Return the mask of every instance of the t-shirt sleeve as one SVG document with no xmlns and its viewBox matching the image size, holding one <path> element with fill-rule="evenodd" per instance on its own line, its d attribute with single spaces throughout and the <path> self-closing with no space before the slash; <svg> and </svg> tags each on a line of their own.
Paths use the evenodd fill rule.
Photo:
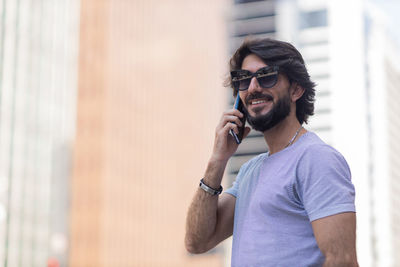
<svg viewBox="0 0 400 267">
<path fill-rule="evenodd" d="M 242 175 L 244 166 L 243 165 L 240 169 L 238 174 L 236 178 L 231 187 L 224 191 L 224 193 L 227 193 L 233 195 L 234 197 L 238 197 L 237 196 Z"/>
<path fill-rule="evenodd" d="M 354 203 L 355 197 L 355 191 L 354 186 L 351 181 L 351 174 L 347 163 L 341 154 L 331 147 L 327 145 L 314 145 L 307 150 L 302 157 L 298 166 L 296 186 L 298 191 L 299 197 L 311 221 L 335 214 L 346 212 L 355 212 L 355 207 Z"/>
<path fill-rule="evenodd" d="M 254 158 L 242 165 L 234 182 L 233 183 L 232 187 L 231 187 L 225 191 L 224 192 L 232 195 L 237 198 L 240 184 L 241 183 L 243 178 L 246 174 L 250 170 L 254 169 L 254 166 L 259 164 L 262 160 L 265 153 L 264 154 L 260 154 L 260 155 Z"/>
</svg>

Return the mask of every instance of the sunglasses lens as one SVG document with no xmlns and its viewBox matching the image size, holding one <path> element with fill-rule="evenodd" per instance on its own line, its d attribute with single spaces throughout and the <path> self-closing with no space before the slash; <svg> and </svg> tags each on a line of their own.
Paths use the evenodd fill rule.
<svg viewBox="0 0 400 267">
<path fill-rule="evenodd" d="M 238 82 L 238 84 L 239 84 L 237 88 L 239 89 L 237 90 L 244 90 L 248 89 L 249 85 L 250 85 L 251 79 L 252 77 L 244 79 L 243 79 Z"/>
<path fill-rule="evenodd" d="M 270 88 L 274 86 L 276 84 L 278 75 L 277 73 L 275 74 L 265 76 L 257 77 L 257 80 L 261 87 L 266 88 Z"/>
<path fill-rule="evenodd" d="M 232 73 L 232 83 L 233 87 L 237 90 L 245 90 L 249 87 L 252 77 L 253 76 L 249 76 L 249 73 Z"/>
</svg>

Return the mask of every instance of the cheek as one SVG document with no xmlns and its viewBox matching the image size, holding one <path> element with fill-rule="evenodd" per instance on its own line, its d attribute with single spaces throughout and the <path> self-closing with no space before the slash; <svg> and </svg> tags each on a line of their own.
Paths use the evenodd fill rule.
<svg viewBox="0 0 400 267">
<path fill-rule="evenodd" d="M 271 93 L 274 98 L 274 100 L 283 98 L 287 98 L 291 99 L 293 95 L 291 92 L 290 84 L 288 82 L 281 79 L 280 79 L 276 85 L 272 88 Z"/>
<path fill-rule="evenodd" d="M 280 74 L 278 77 L 278 80 L 274 87 L 283 89 L 289 90 L 289 89 L 291 85 L 289 81 L 286 76 Z"/>
</svg>

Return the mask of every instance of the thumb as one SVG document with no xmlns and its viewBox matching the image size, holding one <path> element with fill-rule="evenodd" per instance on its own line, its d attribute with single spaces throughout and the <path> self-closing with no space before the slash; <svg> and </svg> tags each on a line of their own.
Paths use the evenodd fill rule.
<svg viewBox="0 0 400 267">
<path fill-rule="evenodd" d="M 243 138 L 243 139 L 247 137 L 251 130 L 251 128 L 246 126 L 244 131 Z"/>
</svg>

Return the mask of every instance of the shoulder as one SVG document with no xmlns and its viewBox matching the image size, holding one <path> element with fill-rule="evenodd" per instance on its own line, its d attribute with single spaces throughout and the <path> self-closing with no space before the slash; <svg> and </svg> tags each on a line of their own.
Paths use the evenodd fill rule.
<svg viewBox="0 0 400 267">
<path fill-rule="evenodd" d="M 300 165 L 318 165 L 322 166 L 329 165 L 333 166 L 342 165 L 347 168 L 348 168 L 347 162 L 341 153 L 334 148 L 329 145 L 325 144 L 313 144 L 308 147 L 304 152 L 300 159 Z"/>
<path fill-rule="evenodd" d="M 321 164 L 326 163 L 341 163 L 347 165 L 347 163 L 345 159 L 341 153 L 331 146 L 327 144 L 323 141 L 314 133 L 310 132 L 308 135 L 308 142 L 304 145 L 303 150 L 300 157 L 300 163 L 317 163 Z"/>
<path fill-rule="evenodd" d="M 343 156 L 337 150 L 321 141 L 310 144 L 304 150 L 299 160 L 297 167 L 295 184 L 298 195 L 306 210 L 311 221 L 324 217 L 344 212 L 354 212 L 355 208 L 354 204 L 355 194 L 354 186 L 351 181 L 351 174 L 349 166 Z"/>
<path fill-rule="evenodd" d="M 313 138 L 318 138 L 319 140 L 314 141 L 305 146 L 301 154 L 298 159 L 297 168 L 297 175 L 300 180 L 309 179 L 312 177 L 322 178 L 334 174 L 335 177 L 345 177 L 345 179 L 351 179 L 351 174 L 350 169 L 347 162 L 341 153 L 331 146 L 325 143 L 314 134 L 316 136 Z"/>
</svg>

